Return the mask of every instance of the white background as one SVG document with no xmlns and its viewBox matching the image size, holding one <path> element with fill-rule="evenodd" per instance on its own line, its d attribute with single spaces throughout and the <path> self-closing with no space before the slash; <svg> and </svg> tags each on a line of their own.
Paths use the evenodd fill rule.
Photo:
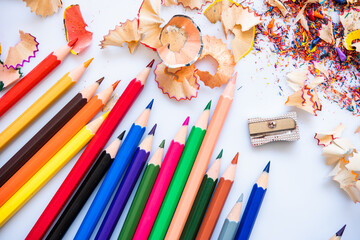
<svg viewBox="0 0 360 240">
<path fill-rule="evenodd" d="M 271 160 L 269 187 L 251 237 L 253 240 L 328 239 L 344 224 L 348 225 L 343 237 L 344 240 L 359 239 L 360 233 L 359 222 L 360 210 L 328 175 L 332 168 L 326 165 L 321 153 L 321 149 L 313 138 L 315 131 L 323 132 L 331 130 L 341 122 L 347 125 L 343 135 L 351 139 L 356 146 L 360 146 L 360 135 L 353 134 L 360 121 L 348 111 L 339 109 L 338 105 L 323 99 L 323 111 L 316 117 L 300 110 L 284 106 L 287 94 L 291 92 L 284 82 L 284 75 L 293 68 L 273 68 L 277 56 L 267 52 L 253 52 L 237 63 L 238 78 L 234 101 L 210 162 L 213 162 L 220 149 L 224 149 L 221 175 L 237 151 L 240 152 L 236 178 L 230 193 L 213 234 L 213 239 L 217 238 L 223 222 L 239 195 L 244 192 L 246 202 L 253 184 L 268 161 Z M 96 57 L 80 81 L 6 148 L 0 154 L 0 167 L 24 144 L 66 103 L 81 89 L 104 75 L 105 79 L 98 91 L 102 90 L 118 79 L 122 80 L 115 92 L 121 94 L 129 81 L 154 57 L 159 64 L 159 59 L 154 51 L 140 45 L 132 56 L 126 48 L 109 47 L 102 51 L 98 45 L 103 36 L 118 23 L 135 17 L 141 1 L 94 1 L 64 1 L 64 8 L 52 16 L 43 19 L 30 11 L 21 0 L 2 0 L 0 7 L 0 41 L 3 51 L 1 59 L 5 59 L 8 47 L 14 45 L 19 39 L 18 29 L 37 36 L 40 50 L 32 61 L 26 64 L 22 71 L 26 74 L 52 51 L 66 43 L 63 24 L 63 10 L 71 4 L 79 3 L 85 20 L 89 25 L 88 29 L 94 33 L 92 45 L 84 52 L 78 56 L 70 55 L 61 65 L 39 84 L 0 119 L 0 132 L 5 128 L 63 75 L 91 57 Z M 212 112 L 223 88 L 209 89 L 202 84 L 197 98 L 190 101 L 177 102 L 162 94 L 154 80 L 154 76 L 151 72 L 144 90 L 115 132 L 111 140 L 122 131 L 128 128 L 153 97 L 155 101 L 148 126 L 158 123 L 153 150 L 165 137 L 167 146 L 186 117 L 190 116 L 190 125 L 194 124 L 208 100 L 213 99 Z M 0 239 L 24 239 L 80 155 L 78 154 L 16 214 L 0 229 Z M 255 148 L 250 145 L 247 123 L 249 117 L 264 116 L 276 116 L 293 110 L 297 111 L 298 115 L 301 139 L 291 143 L 274 143 Z M 225 39 L 220 24 L 212 25 L 196 11 L 186 10 L 185 13 L 193 17 L 205 34 L 210 34 Z M 67 233 L 66 239 L 71 239 L 76 232 L 95 194 L 93 194 Z M 164 10 L 163 17 L 167 22 L 173 14 L 184 12 L 183 8 L 179 6 Z M 117 238 L 129 206 L 128 204 L 113 234 L 113 239 Z M 285 91 L 285 96 L 279 96 L 279 83 Z M 202 68 L 208 68 L 205 63 Z"/>
</svg>

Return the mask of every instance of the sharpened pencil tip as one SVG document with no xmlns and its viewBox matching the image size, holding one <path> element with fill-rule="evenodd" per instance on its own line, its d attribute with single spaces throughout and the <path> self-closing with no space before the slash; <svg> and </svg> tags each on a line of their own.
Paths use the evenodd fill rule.
<svg viewBox="0 0 360 240">
<path fill-rule="evenodd" d="M 114 91 L 118 85 L 120 81 L 119 79 L 118 81 L 117 81 L 112 85 L 113 89 Z"/>
<path fill-rule="evenodd" d="M 155 124 L 148 134 L 149 135 L 154 135 L 156 130 L 157 124 Z"/>
<path fill-rule="evenodd" d="M 218 159 L 222 158 L 223 153 L 223 149 L 221 149 L 221 150 L 217 157 L 215 158 Z"/>
<path fill-rule="evenodd" d="M 155 60 L 154 58 L 146 67 L 148 68 L 152 68 L 153 65 Z"/>
<path fill-rule="evenodd" d="M 263 171 L 264 172 L 265 172 L 269 173 L 270 167 L 270 161 L 269 161 Z"/>
<path fill-rule="evenodd" d="M 67 43 L 69 44 L 66 44 L 70 47 L 73 47 L 76 43 L 78 40 L 78 38 L 75 39 Z"/>
<path fill-rule="evenodd" d="M 146 109 L 150 109 L 151 111 L 153 104 L 154 100 L 153 98 L 147 106 Z"/>
<path fill-rule="evenodd" d="M 185 126 L 187 126 L 189 123 L 189 117 L 190 119 L 189 115 L 185 120 L 182 125 Z"/>
<path fill-rule="evenodd" d="M 99 84 L 97 85 L 100 85 L 104 79 L 104 77 L 103 77 L 99 79 L 95 82 Z"/>
<path fill-rule="evenodd" d="M 118 137 L 119 140 L 122 140 L 126 132 L 126 130 L 124 130 Z"/>
<path fill-rule="evenodd" d="M 205 112 L 205 110 L 209 110 L 211 107 L 212 100 L 210 100 L 206 106 L 204 110 Z"/>
<path fill-rule="evenodd" d="M 342 237 L 340 236 L 342 236 L 344 231 L 346 227 L 346 223 L 336 234 L 336 236 Z"/>
<path fill-rule="evenodd" d="M 231 162 L 231 164 L 237 164 L 238 162 L 239 152 L 237 152 L 237 153 Z"/>
<path fill-rule="evenodd" d="M 235 72 L 235 73 L 232 77 L 230 81 L 234 84 L 236 83 L 237 76 L 237 72 Z"/>
<path fill-rule="evenodd" d="M 85 68 L 87 68 L 93 60 L 95 58 L 92 58 L 90 59 L 85 62 L 83 63 L 85 64 L 83 64 Z"/>
<path fill-rule="evenodd" d="M 164 148 L 165 143 L 165 139 L 163 140 L 162 140 L 161 144 L 159 146 L 160 148 Z"/>
<path fill-rule="evenodd" d="M 237 202 L 238 203 L 239 202 L 243 202 L 243 194 L 244 196 L 243 192 L 238 199 Z"/>
</svg>

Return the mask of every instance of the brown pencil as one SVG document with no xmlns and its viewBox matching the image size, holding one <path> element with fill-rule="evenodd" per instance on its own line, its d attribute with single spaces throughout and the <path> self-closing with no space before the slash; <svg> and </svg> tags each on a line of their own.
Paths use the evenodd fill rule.
<svg viewBox="0 0 360 240">
<path fill-rule="evenodd" d="M 104 78 L 101 78 L 78 93 L 40 130 L 12 157 L 0 168 L 0 187 L 9 179 L 39 150 L 78 112 L 90 99 L 93 95 Z"/>
<path fill-rule="evenodd" d="M 229 193 L 234 180 L 236 171 L 236 167 L 238 160 L 239 153 L 238 152 L 231 162 L 231 163 L 222 176 L 217 186 L 206 213 L 201 225 L 198 233 L 195 240 L 204 240 L 210 239 L 218 219 L 227 197 Z"/>
</svg>

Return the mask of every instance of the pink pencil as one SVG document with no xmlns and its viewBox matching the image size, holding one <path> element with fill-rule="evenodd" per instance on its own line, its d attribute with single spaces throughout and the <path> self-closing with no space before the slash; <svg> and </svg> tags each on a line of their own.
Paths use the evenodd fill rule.
<svg viewBox="0 0 360 240">
<path fill-rule="evenodd" d="M 135 233 L 133 240 L 146 240 L 150 233 L 153 225 L 155 221 L 165 195 L 179 160 L 184 148 L 189 121 L 189 117 L 187 117 L 182 126 L 179 130 L 174 138 L 171 142 L 164 159 L 159 173 L 146 205 Z"/>
</svg>

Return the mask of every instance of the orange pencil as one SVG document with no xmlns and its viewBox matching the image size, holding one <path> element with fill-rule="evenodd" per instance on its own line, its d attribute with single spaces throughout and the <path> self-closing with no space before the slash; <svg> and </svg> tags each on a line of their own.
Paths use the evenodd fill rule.
<svg viewBox="0 0 360 240">
<path fill-rule="evenodd" d="M 0 189 L 0 207 L 46 163 L 53 156 L 87 123 L 92 119 L 105 104 L 109 98 L 119 82 L 118 80 L 117 82 L 92 98 L 71 120 L 48 141 L 39 151 L 8 180 Z"/>
<path fill-rule="evenodd" d="M 218 138 L 232 103 L 234 94 L 237 73 L 236 72 L 227 85 L 220 97 L 218 102 L 201 146 L 186 184 L 169 227 L 168 231 L 165 237 L 168 240 L 179 239 L 189 214 L 202 180 L 205 173 Z"/>
<path fill-rule="evenodd" d="M 237 153 L 233 160 L 220 179 L 220 180 L 213 195 L 208 208 L 205 215 L 200 227 L 199 231 L 196 237 L 196 240 L 201 240 L 210 239 L 218 219 L 234 181 L 236 171 L 236 167 L 238 160 L 239 153 Z"/>
</svg>

